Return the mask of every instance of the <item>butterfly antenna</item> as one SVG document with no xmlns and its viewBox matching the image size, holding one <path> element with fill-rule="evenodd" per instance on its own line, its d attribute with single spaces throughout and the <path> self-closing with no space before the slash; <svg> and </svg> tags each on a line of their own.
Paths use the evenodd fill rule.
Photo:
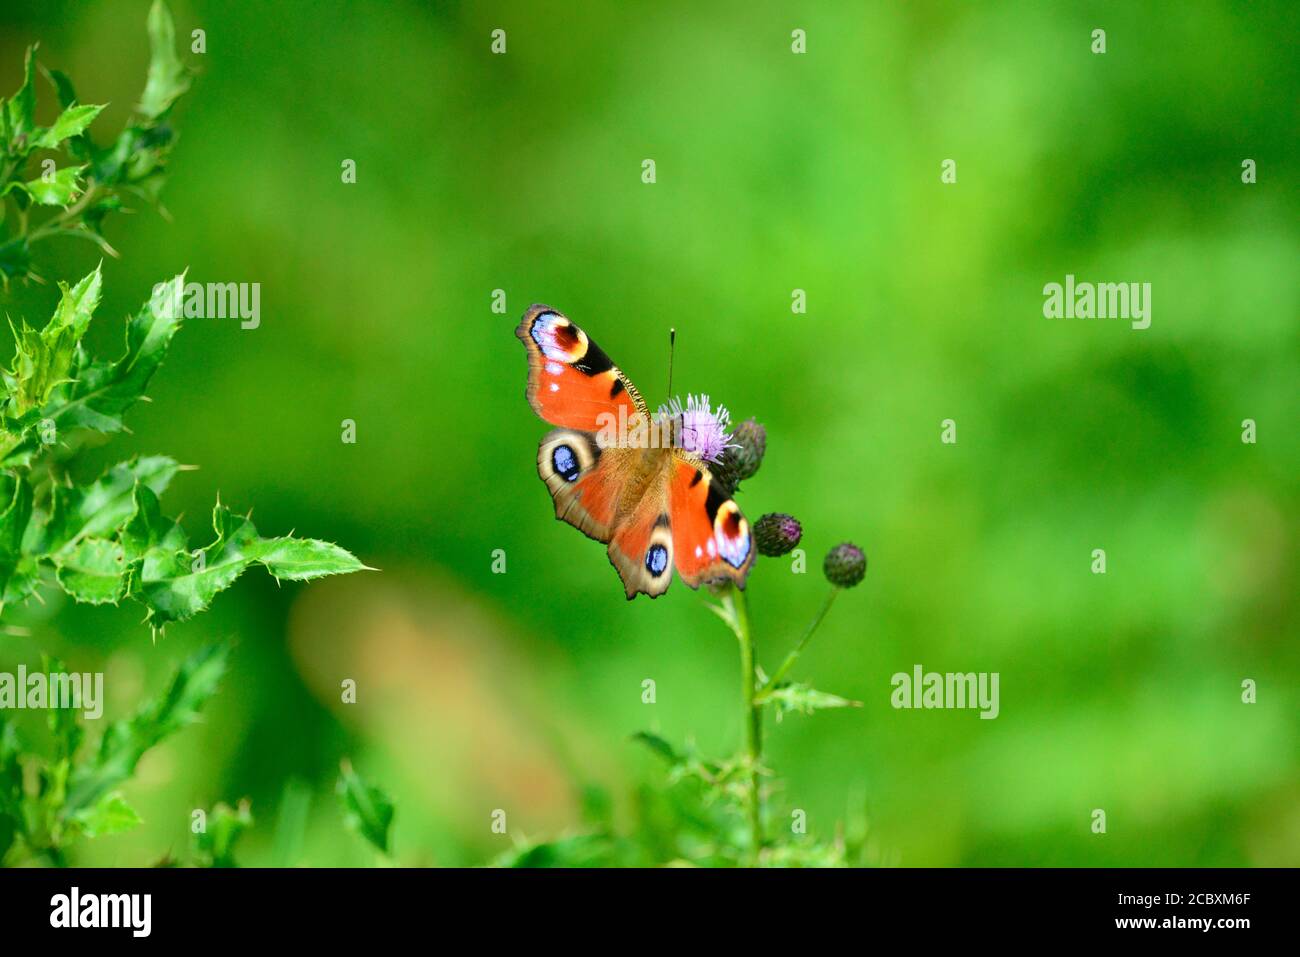
<svg viewBox="0 0 1300 957">
<path fill-rule="evenodd" d="M 672 398 L 672 381 L 673 359 L 675 348 L 675 328 L 670 328 L 670 343 L 668 373 L 668 389 L 667 391 L 669 402 Z"/>
</svg>

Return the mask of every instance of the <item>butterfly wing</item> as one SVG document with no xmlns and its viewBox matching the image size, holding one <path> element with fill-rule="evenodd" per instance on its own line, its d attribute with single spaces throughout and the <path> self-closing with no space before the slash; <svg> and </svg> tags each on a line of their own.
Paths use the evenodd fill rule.
<svg viewBox="0 0 1300 957">
<path fill-rule="evenodd" d="M 754 547 L 748 523 L 734 500 L 725 495 L 704 464 L 693 456 L 674 450 L 669 495 L 669 517 L 676 568 L 683 581 L 693 589 L 703 583 L 729 581 L 743 588 L 754 559 Z"/>
<path fill-rule="evenodd" d="M 626 597 L 631 600 L 638 594 L 646 594 L 653 598 L 663 594 L 669 587 L 672 577 L 674 542 L 669 513 L 667 472 L 659 468 L 632 508 L 617 520 L 608 549 L 609 559 L 618 572 L 624 585 Z"/>
<path fill-rule="evenodd" d="M 671 580 L 673 539 L 669 527 L 666 476 L 650 476 L 648 485 L 644 473 L 647 464 L 639 451 L 615 447 L 601 449 L 593 433 L 558 427 L 543 438 L 538 450 L 538 470 L 554 500 L 557 519 L 565 521 L 597 541 L 609 543 L 608 556 L 622 579 L 628 599 L 641 592 L 655 597 L 666 590 Z"/>
<path fill-rule="evenodd" d="M 594 433 L 558 427 L 543 438 L 538 449 L 538 471 L 554 500 L 557 519 L 567 522 L 598 542 L 609 542 L 613 532 L 620 496 L 627 479 L 629 450 L 620 448 L 601 449 Z"/>
<path fill-rule="evenodd" d="M 588 432 L 599 432 L 607 423 L 602 417 L 612 413 L 616 422 L 621 415 L 629 419 L 638 414 L 648 416 L 648 410 L 638 391 L 604 351 L 567 317 L 548 306 L 537 304 L 527 310 L 515 332 L 528 352 L 529 375 L 526 393 L 529 403 L 539 416 L 555 425 Z"/>
</svg>

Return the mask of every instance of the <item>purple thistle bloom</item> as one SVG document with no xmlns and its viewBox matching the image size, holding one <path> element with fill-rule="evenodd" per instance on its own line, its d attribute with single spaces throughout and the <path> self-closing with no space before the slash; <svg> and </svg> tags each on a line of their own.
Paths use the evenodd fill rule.
<svg viewBox="0 0 1300 957">
<path fill-rule="evenodd" d="M 667 406 L 660 406 L 658 416 L 675 419 L 677 427 L 674 432 L 676 444 L 683 449 L 698 455 L 707 462 L 717 462 L 723 451 L 732 445 L 729 431 L 730 415 L 724 405 L 713 412 L 708 395 L 695 396 L 689 394 L 684 409 L 679 399 L 673 398 Z"/>
</svg>

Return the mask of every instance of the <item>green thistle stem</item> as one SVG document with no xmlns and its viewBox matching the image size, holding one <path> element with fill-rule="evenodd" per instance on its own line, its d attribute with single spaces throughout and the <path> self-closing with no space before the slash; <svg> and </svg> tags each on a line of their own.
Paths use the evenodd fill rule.
<svg viewBox="0 0 1300 957">
<path fill-rule="evenodd" d="M 751 862 L 756 864 L 763 842 L 761 794 L 759 784 L 759 771 L 762 748 L 762 720 L 761 709 L 755 698 L 756 686 L 755 649 L 744 593 L 733 586 L 720 597 L 728 620 L 740 643 L 742 682 L 742 722 L 744 729 L 744 751 L 747 765 L 745 781 L 751 837 Z"/>
<path fill-rule="evenodd" d="M 826 615 L 841 589 L 832 585 L 830 592 L 792 651 L 788 654 L 780 666 L 759 691 L 755 699 L 755 704 L 760 707 L 780 682 L 792 668 Z"/>
</svg>

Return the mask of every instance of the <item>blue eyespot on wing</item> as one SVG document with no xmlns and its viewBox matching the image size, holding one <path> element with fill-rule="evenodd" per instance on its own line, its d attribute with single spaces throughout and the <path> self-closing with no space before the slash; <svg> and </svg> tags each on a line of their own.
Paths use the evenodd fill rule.
<svg viewBox="0 0 1300 957">
<path fill-rule="evenodd" d="M 578 463 L 578 458 L 573 446 L 565 443 L 557 443 L 552 450 L 551 455 L 552 466 L 556 474 L 569 483 L 576 482 L 581 470 Z"/>
</svg>

